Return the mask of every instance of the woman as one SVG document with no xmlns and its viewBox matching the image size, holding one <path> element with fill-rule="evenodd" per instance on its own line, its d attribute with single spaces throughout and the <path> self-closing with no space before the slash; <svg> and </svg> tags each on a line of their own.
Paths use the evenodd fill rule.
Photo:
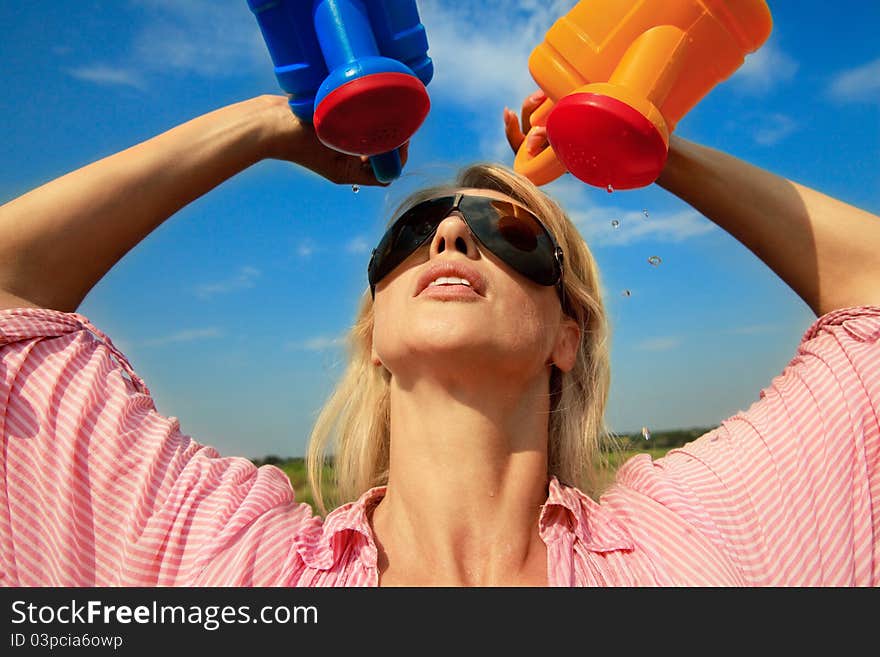
<svg viewBox="0 0 880 657">
<path fill-rule="evenodd" d="M 874 216 L 722 154 L 676 138 L 659 184 L 691 204 L 754 251 L 803 298 L 820 318 L 807 333 L 792 363 L 751 409 L 656 463 L 641 455 L 623 466 L 599 503 L 587 478 L 602 442 L 602 419 L 608 383 L 605 318 L 593 259 L 562 210 L 526 181 L 499 167 L 476 167 L 450 189 L 429 190 L 410 201 L 370 261 L 370 284 L 353 331 L 353 361 L 313 436 L 313 466 L 331 433 L 338 434 L 337 465 L 345 501 L 323 520 L 295 500 L 281 471 L 218 455 L 181 434 L 177 423 L 157 414 L 146 387 L 111 341 L 75 311 L 89 289 L 132 247 L 179 208 L 264 157 L 291 160 L 336 182 L 374 184 L 366 162 L 328 151 L 291 115 L 283 97 L 265 96 L 222 108 L 38 188 L 0 208 L 0 261 L 3 427 L 2 574 L 4 585 L 484 585 L 876 585 L 880 580 L 878 553 L 880 428 L 878 424 L 880 309 L 880 225 Z M 506 113 L 507 133 L 513 147 L 525 138 L 514 115 Z M 523 129 L 527 129 L 531 105 L 523 107 Z"/>
</svg>

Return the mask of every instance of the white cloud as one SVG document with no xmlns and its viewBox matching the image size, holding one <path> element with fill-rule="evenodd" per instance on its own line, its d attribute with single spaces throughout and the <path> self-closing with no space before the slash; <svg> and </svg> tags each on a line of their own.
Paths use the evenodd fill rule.
<svg viewBox="0 0 880 657">
<path fill-rule="evenodd" d="M 212 297 L 219 294 L 223 294 L 254 287 L 256 279 L 260 276 L 260 271 L 253 267 L 245 266 L 240 268 L 236 275 L 227 279 L 211 283 L 207 283 L 199 285 L 195 288 L 196 295 L 203 299 Z"/>
<path fill-rule="evenodd" d="M 784 51 L 771 39 L 760 48 L 746 57 L 744 63 L 729 80 L 742 90 L 749 93 L 762 94 L 767 92 L 782 83 L 793 79 L 799 68 L 799 63 Z"/>
<path fill-rule="evenodd" d="M 356 236 L 346 244 L 346 251 L 350 253 L 357 254 L 367 253 L 371 251 L 372 247 L 371 243 L 363 236 Z"/>
<path fill-rule="evenodd" d="M 760 335 L 779 331 L 782 327 L 772 324 L 756 324 L 754 325 L 747 325 L 728 329 L 724 332 L 727 333 L 737 335 Z"/>
<path fill-rule="evenodd" d="M 553 22 L 571 8 L 571 1 L 555 0 L 544 2 L 493 0 L 477 3 L 442 3 L 426 0 L 419 4 L 421 20 L 425 26 L 429 44 L 429 55 L 435 63 L 435 78 L 431 83 L 438 93 L 449 93 L 464 103 L 492 101 L 499 106 L 505 102 L 518 109 L 524 97 L 537 87 L 528 70 L 528 58 L 534 47 L 538 45 Z"/>
<path fill-rule="evenodd" d="M 471 110 L 471 128 L 483 136 L 479 145 L 484 157 L 494 160 L 509 161 L 512 155 L 503 133 L 502 111 L 505 105 L 518 112 L 525 97 L 539 88 L 528 70 L 528 57 L 555 21 L 572 8 L 572 2 L 564 0 L 550 0 L 543 2 L 528 0 L 509 1 L 493 0 L 477 3 L 441 3 L 430 0 L 419 2 L 420 18 L 425 26 L 429 44 L 428 53 L 435 65 L 435 77 L 429 85 L 429 93 L 451 98 L 460 106 Z"/>
<path fill-rule="evenodd" d="M 318 250 L 316 243 L 310 239 L 305 239 L 296 247 L 295 251 L 296 255 L 302 258 L 308 258 Z"/>
<path fill-rule="evenodd" d="M 300 341 L 294 341 L 285 343 L 285 349 L 289 351 L 309 351 L 318 352 L 330 349 L 335 349 L 344 346 L 346 340 L 345 336 L 316 336 Z"/>
<path fill-rule="evenodd" d="M 626 209 L 611 205 L 599 205 L 594 202 L 597 188 L 589 186 L 570 175 L 564 175 L 543 188 L 566 212 L 590 246 L 625 246 L 645 241 L 676 243 L 711 233 L 720 229 L 696 210 L 688 208 L 672 212 L 650 211 L 646 209 Z M 615 198 L 612 193 L 607 198 Z M 616 220 L 617 228 L 612 225 Z"/>
<path fill-rule="evenodd" d="M 214 327 L 194 329 L 184 330 L 165 336 L 148 339 L 143 342 L 143 346 L 150 347 L 162 346 L 174 343 L 184 343 L 219 337 L 223 335 L 222 331 Z"/>
<path fill-rule="evenodd" d="M 99 65 L 76 67 L 78 68 L 68 69 L 68 73 L 73 77 L 77 79 L 101 85 L 110 86 L 123 86 L 143 90 L 146 86 L 139 74 L 132 70 L 98 64 Z"/>
<path fill-rule="evenodd" d="M 272 72 L 272 63 L 255 17 L 244 0 L 135 0 L 135 4 L 145 9 L 146 24 L 134 38 L 132 55 L 138 64 L 150 70 L 190 73 L 209 78 L 248 75 L 261 71 Z"/>
<path fill-rule="evenodd" d="M 756 143 L 767 146 L 774 145 L 778 143 L 799 129 L 800 126 L 790 117 L 783 114 L 775 113 L 761 117 L 755 121 L 758 125 L 753 132 L 753 136 Z"/>
<path fill-rule="evenodd" d="M 827 93 L 834 99 L 843 102 L 880 102 L 880 59 L 876 59 L 856 68 L 841 72 L 832 81 Z"/>
<path fill-rule="evenodd" d="M 635 345 L 634 349 L 641 351 L 648 351 L 652 352 L 669 351 L 675 349 L 683 342 L 683 338 L 675 336 L 662 336 L 643 340 Z"/>
<path fill-rule="evenodd" d="M 569 215 L 589 244 L 597 246 L 624 246 L 644 241 L 667 242 L 676 243 L 716 231 L 718 227 L 696 211 L 688 209 L 669 213 L 650 213 L 647 218 L 642 211 L 622 211 L 616 208 L 596 206 L 582 210 L 570 211 Z M 615 221 L 619 222 L 616 228 L 611 223 Z"/>
<path fill-rule="evenodd" d="M 569 210 L 574 207 L 582 206 L 589 203 L 589 195 L 598 188 L 590 187 L 575 177 L 570 175 L 565 175 L 547 184 L 543 189 L 554 198 L 556 202 L 561 204 L 564 209 Z"/>
<path fill-rule="evenodd" d="M 273 73 L 272 61 L 255 17 L 244 0 L 131 0 L 131 4 L 140 10 L 138 19 L 142 26 L 135 32 L 129 51 L 112 65 L 101 63 L 70 70 L 74 77 L 95 83 L 128 86 L 144 90 L 151 76 L 171 73 L 212 78 L 244 76 L 260 80 L 269 92 L 281 92 Z"/>
</svg>

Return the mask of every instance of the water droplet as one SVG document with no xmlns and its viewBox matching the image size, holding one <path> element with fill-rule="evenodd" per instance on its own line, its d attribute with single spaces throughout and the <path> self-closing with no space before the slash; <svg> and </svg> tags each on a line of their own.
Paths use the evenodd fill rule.
<svg viewBox="0 0 880 657">
<path fill-rule="evenodd" d="M 641 430 L 642 435 L 645 440 L 650 440 L 651 438 L 651 433 L 649 429 L 647 427 L 643 426 Z"/>
<path fill-rule="evenodd" d="M 649 264 L 653 266 L 657 266 L 662 263 L 662 259 L 658 256 L 654 255 L 650 256 L 647 260 Z"/>
<path fill-rule="evenodd" d="M 608 184 L 606 188 L 606 190 L 608 193 L 612 193 L 614 190 L 612 185 L 610 184 Z"/>
<path fill-rule="evenodd" d="M 647 218 L 649 217 L 649 213 L 647 209 L 643 209 L 643 214 L 645 218 Z"/>
<path fill-rule="evenodd" d="M 629 289 L 624 289 L 622 292 L 622 296 L 626 297 L 630 297 L 632 293 L 631 292 Z"/>
<path fill-rule="evenodd" d="M 352 192 L 356 194 L 360 191 L 360 189 L 359 185 L 355 184 L 353 184 L 352 187 Z"/>
<path fill-rule="evenodd" d="M 611 224 L 612 228 L 616 229 L 618 228 L 620 224 L 619 220 L 615 219 L 611 221 Z"/>
</svg>

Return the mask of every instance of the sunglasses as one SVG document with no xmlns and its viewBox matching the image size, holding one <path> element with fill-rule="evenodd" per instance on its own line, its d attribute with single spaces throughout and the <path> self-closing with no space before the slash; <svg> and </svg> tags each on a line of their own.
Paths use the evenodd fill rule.
<svg viewBox="0 0 880 657">
<path fill-rule="evenodd" d="M 552 234 L 534 214 L 520 205 L 490 197 L 458 193 L 422 201 L 405 211 L 386 232 L 373 252 L 368 268 L 368 276 L 373 296 L 377 284 L 434 235 L 440 223 L 454 211 L 459 210 L 472 234 L 483 246 L 509 266 L 535 283 L 546 286 L 556 286 L 561 299 L 561 284 L 563 264 L 563 253 Z"/>
</svg>

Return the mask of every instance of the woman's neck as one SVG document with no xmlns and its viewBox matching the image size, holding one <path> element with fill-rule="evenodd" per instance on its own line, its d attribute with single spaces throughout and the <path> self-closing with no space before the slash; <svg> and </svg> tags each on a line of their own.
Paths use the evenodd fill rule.
<svg viewBox="0 0 880 657">
<path fill-rule="evenodd" d="M 546 378 L 525 383 L 465 381 L 454 383 L 421 379 L 403 388 L 391 382 L 391 444 L 389 478 L 386 495 L 374 511 L 373 522 L 379 548 L 383 585 L 398 583 L 421 585 L 529 585 L 546 582 L 546 549 L 538 533 L 538 516 L 547 496 L 547 433 L 549 406 Z"/>
</svg>

